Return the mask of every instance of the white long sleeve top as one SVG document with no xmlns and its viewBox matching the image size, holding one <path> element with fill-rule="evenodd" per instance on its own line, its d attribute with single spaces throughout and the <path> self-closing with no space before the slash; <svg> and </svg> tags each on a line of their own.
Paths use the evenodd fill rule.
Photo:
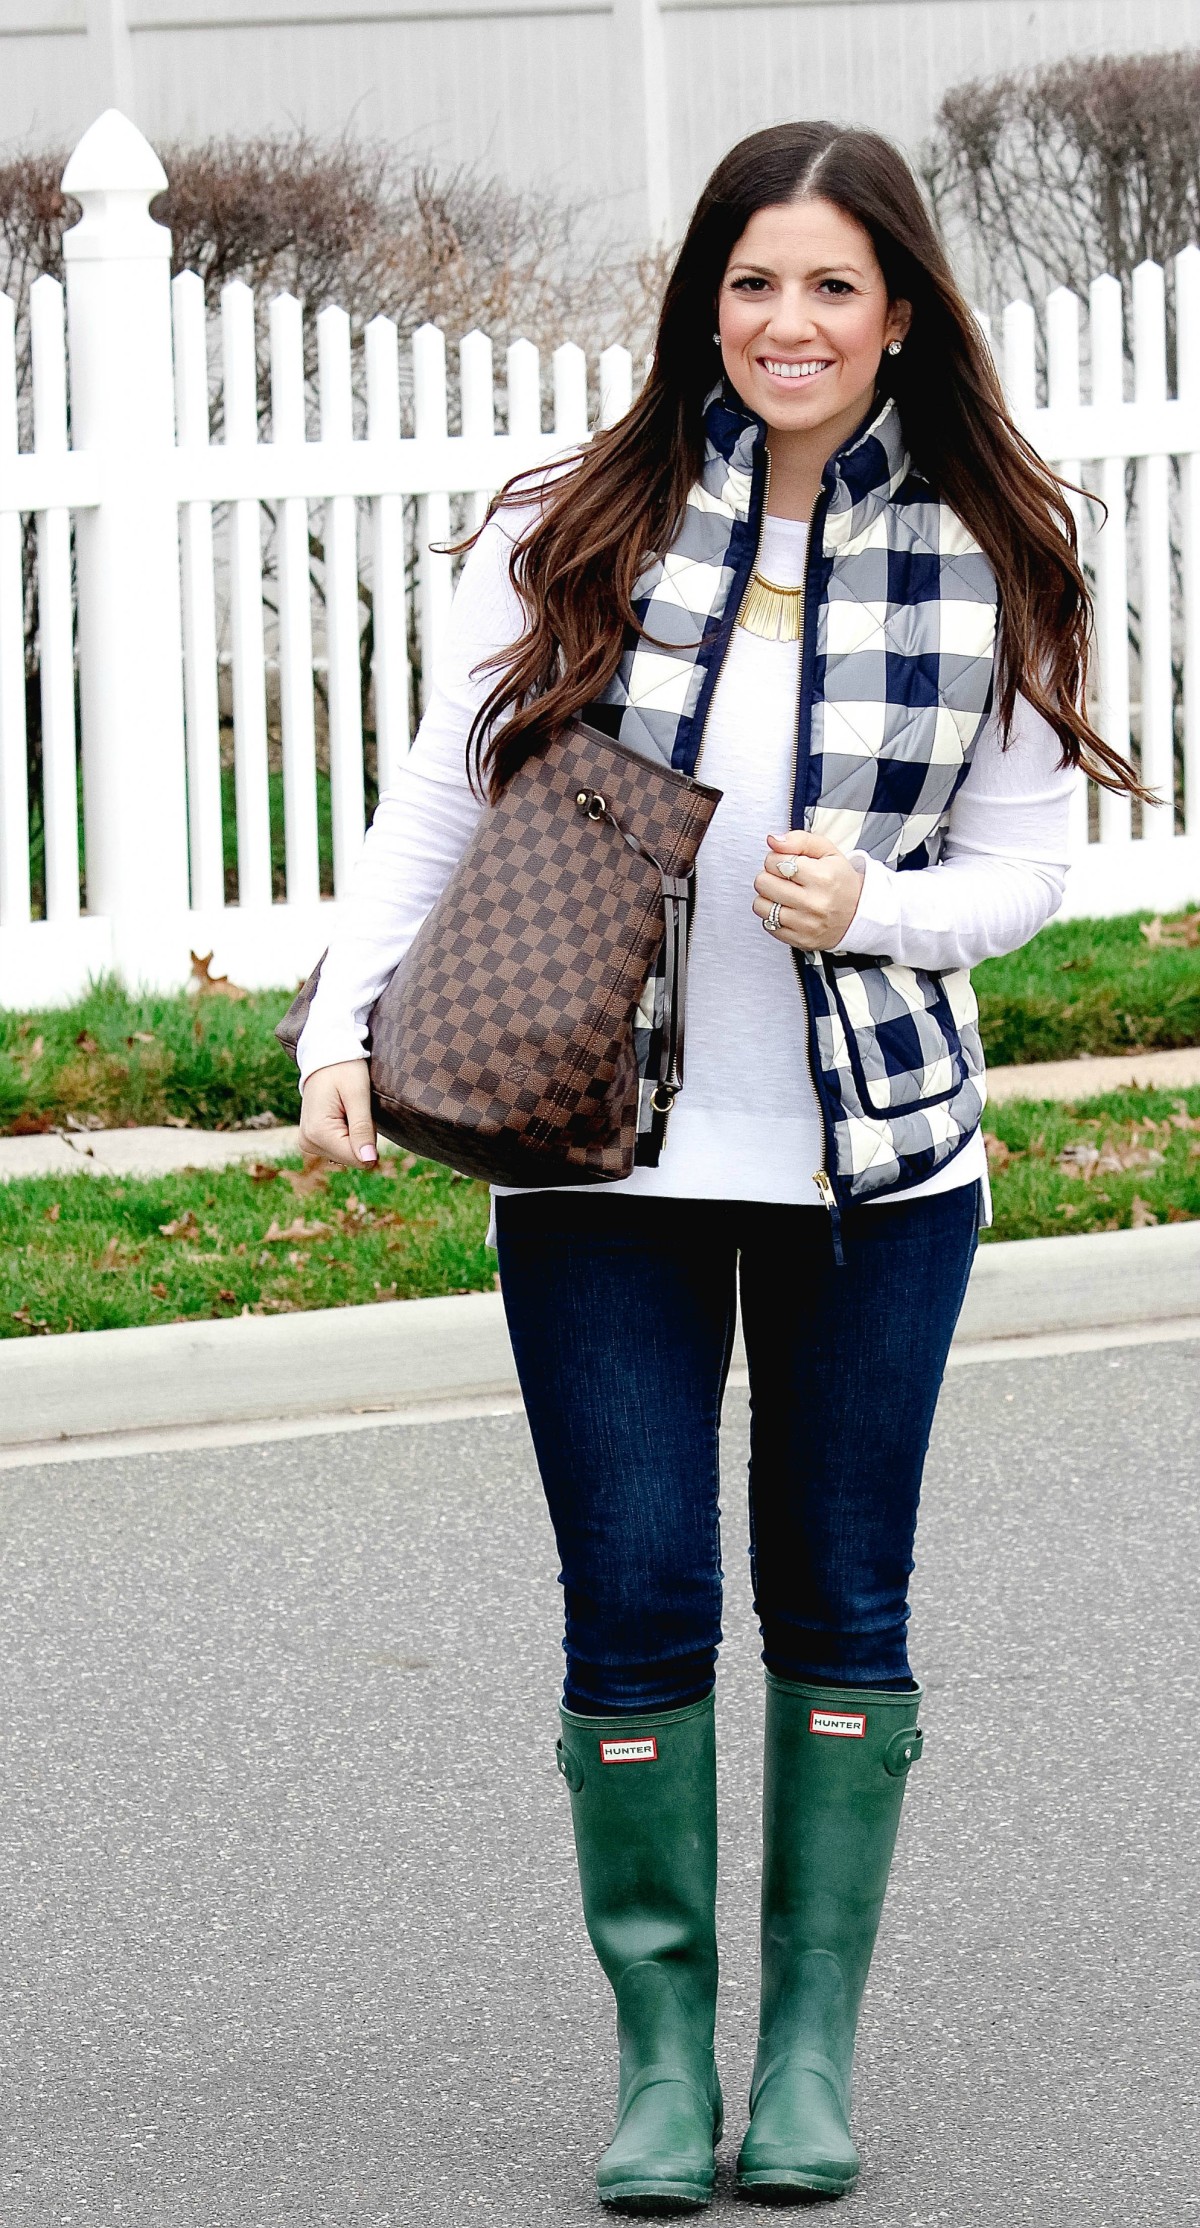
<svg viewBox="0 0 1200 2228">
<path fill-rule="evenodd" d="M 751 905 L 768 838 L 791 824 L 800 645 L 768 641 L 735 627 L 709 711 L 698 772 L 724 794 L 700 851 L 690 944 L 685 1078 L 657 1168 L 638 1168 L 616 1188 L 636 1193 L 819 1204 L 814 1175 L 825 1163 L 823 1124 L 809 1065 L 803 996 L 790 949 L 764 933 Z M 394 786 L 381 796 L 298 1049 L 302 1084 L 319 1067 L 364 1055 L 369 1010 L 448 880 L 483 808 L 466 775 L 468 729 L 494 680 L 482 663 L 520 636 L 524 613 L 509 576 L 509 552 L 526 514 L 510 512 L 489 522 L 463 568 L 418 736 Z M 839 949 L 937 970 L 967 967 L 1025 943 L 1059 907 L 1065 882 L 1073 775 L 1061 767 L 1058 741 L 1046 722 L 1019 699 L 1007 749 L 994 719 L 986 724 L 950 813 L 941 862 L 919 873 L 898 873 L 856 852 L 864 878 L 858 909 Z M 779 585 L 800 584 L 808 527 L 769 515 L 764 521 L 758 568 Z M 953 1161 L 906 1198 L 981 1180 L 986 1204 L 986 1155 L 978 1132 Z"/>
</svg>

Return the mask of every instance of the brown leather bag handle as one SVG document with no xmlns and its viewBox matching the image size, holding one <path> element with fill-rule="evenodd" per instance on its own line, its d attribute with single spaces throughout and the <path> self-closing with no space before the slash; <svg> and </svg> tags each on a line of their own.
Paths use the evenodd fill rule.
<svg viewBox="0 0 1200 2228">
<path fill-rule="evenodd" d="M 630 849 L 647 860 L 659 873 L 664 913 L 663 986 L 664 1007 L 658 1076 L 650 1099 L 656 1116 L 667 1116 L 682 1085 L 687 963 L 687 908 L 690 900 L 691 878 L 669 875 L 653 852 L 634 834 L 625 828 L 610 808 L 602 792 L 585 789 L 576 792 L 576 805 L 591 821 L 607 820 Z"/>
</svg>

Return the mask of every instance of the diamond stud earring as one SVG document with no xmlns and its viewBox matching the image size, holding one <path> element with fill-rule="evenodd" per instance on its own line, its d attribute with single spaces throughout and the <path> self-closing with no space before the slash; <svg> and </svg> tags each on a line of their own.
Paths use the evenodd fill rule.
<svg viewBox="0 0 1200 2228">
<path fill-rule="evenodd" d="M 719 331 L 714 331 L 712 338 L 715 345 L 720 346 L 720 335 Z"/>
<path fill-rule="evenodd" d="M 887 352 L 892 356 L 897 356 L 901 351 L 902 343 L 898 340 L 894 340 L 887 345 Z"/>
</svg>

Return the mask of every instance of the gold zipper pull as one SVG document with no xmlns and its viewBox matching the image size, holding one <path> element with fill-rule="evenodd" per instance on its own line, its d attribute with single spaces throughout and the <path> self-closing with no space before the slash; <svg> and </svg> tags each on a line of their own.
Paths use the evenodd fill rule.
<svg viewBox="0 0 1200 2228">
<path fill-rule="evenodd" d="M 813 1179 L 823 1204 L 830 1213 L 836 1212 L 837 1203 L 834 1191 L 828 1175 L 824 1168 L 814 1172 Z"/>
</svg>

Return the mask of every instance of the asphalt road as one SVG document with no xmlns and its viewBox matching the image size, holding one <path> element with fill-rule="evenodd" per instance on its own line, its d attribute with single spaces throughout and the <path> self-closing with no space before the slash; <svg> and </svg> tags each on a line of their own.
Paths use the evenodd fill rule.
<svg viewBox="0 0 1200 2228">
<path fill-rule="evenodd" d="M 614 2092 L 609 2003 L 577 1912 L 566 1799 L 553 1766 L 558 1659 L 555 1570 L 522 1419 L 508 1418 L 12 1471 L 1 1477 L 5 1794 L 1 1814 L 0 2217 L 5 2227 L 348 2228 L 565 2228 L 599 2220 L 590 2177 Z M 860 2045 L 857 2120 L 865 2176 L 835 2217 L 857 2228 L 1171 2228 L 1200 2217 L 1200 1898 L 1196 1890 L 1200 1347 L 1183 1343 L 960 1368 L 951 1374 L 927 1479 L 913 1656 L 928 1685 L 926 1758 L 915 1772 Z M 715 2221 L 755 2218 L 730 2181 L 752 2051 L 760 1689 L 744 1579 L 742 1396 L 731 1395 L 727 1457 L 728 1638 L 721 1687 L 724 1975 L 719 2048 L 732 2109 Z"/>
</svg>

